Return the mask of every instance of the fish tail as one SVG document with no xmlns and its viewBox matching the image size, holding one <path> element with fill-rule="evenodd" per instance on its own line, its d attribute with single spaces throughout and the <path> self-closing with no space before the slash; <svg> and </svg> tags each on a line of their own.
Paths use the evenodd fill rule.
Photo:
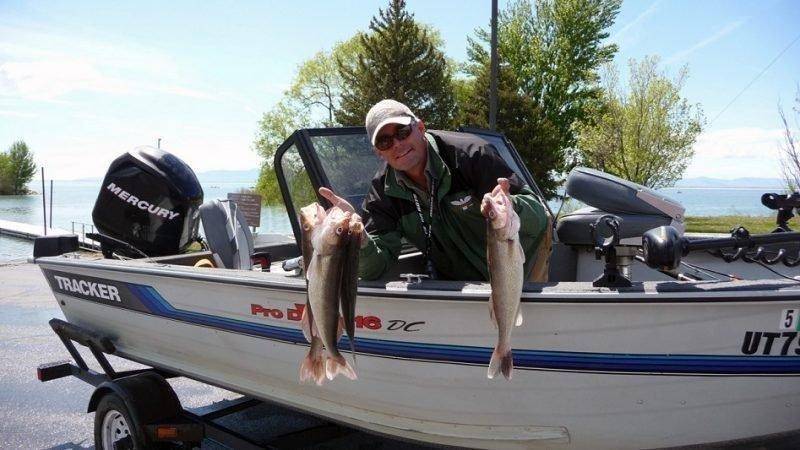
<svg viewBox="0 0 800 450">
<path fill-rule="evenodd" d="M 351 380 L 357 379 L 357 375 L 353 369 L 342 355 L 330 356 L 326 359 L 325 368 L 326 375 L 329 380 L 333 380 L 337 375 L 342 374 Z"/>
<path fill-rule="evenodd" d="M 498 345 L 494 350 L 492 354 L 487 373 L 487 377 L 490 379 L 494 379 L 499 373 L 502 373 L 506 379 L 511 380 L 513 369 L 513 355 L 511 349 L 507 347 L 502 347 Z"/>
<path fill-rule="evenodd" d="M 302 362 L 300 368 L 300 382 L 314 381 L 317 385 L 321 385 L 325 378 L 325 364 L 323 354 L 321 347 L 317 347 L 312 345 L 308 353 Z"/>
</svg>

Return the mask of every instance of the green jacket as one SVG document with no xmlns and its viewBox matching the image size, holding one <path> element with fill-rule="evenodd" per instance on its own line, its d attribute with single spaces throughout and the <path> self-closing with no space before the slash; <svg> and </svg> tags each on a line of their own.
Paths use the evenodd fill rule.
<svg viewBox="0 0 800 450">
<path fill-rule="evenodd" d="M 525 256 L 525 274 L 529 274 L 534 262 L 534 255 L 547 223 L 544 208 L 532 191 L 508 166 L 493 146 L 481 138 L 469 134 L 430 130 L 427 134 L 429 166 L 437 186 L 432 226 L 431 258 L 440 278 L 459 280 L 488 280 L 486 257 L 486 221 L 479 210 L 482 197 L 494 188 L 500 176 L 510 180 L 513 205 L 521 221 L 520 240 Z M 396 171 L 384 163 L 372 181 L 370 191 L 364 201 L 363 208 L 364 222 L 370 238 L 360 252 L 359 275 L 366 280 L 377 279 L 396 262 L 401 250 L 401 238 L 405 238 L 419 249 L 425 249 L 425 237 L 418 213 L 408 186 L 398 180 Z M 420 195 L 421 209 L 426 222 L 430 222 L 428 195 Z"/>
</svg>

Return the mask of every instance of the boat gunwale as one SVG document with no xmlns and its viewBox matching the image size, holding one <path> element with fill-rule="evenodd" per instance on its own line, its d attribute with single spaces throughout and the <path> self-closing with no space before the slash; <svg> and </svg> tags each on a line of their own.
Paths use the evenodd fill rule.
<svg viewBox="0 0 800 450">
<path fill-rule="evenodd" d="M 590 282 L 526 283 L 521 301 L 525 303 L 542 304 L 552 303 L 599 304 L 617 303 L 632 304 L 699 303 L 762 303 L 800 301 L 800 284 L 782 280 L 764 279 L 757 280 L 682 282 L 667 281 L 637 282 L 633 287 L 616 290 L 592 287 Z M 38 265 L 78 268 L 236 285 L 272 290 L 305 292 L 305 285 L 299 277 L 296 282 L 281 282 L 275 273 L 252 272 L 262 277 L 246 276 L 247 272 L 238 271 L 233 273 L 200 273 L 187 266 L 165 265 L 150 267 L 139 261 L 129 264 L 115 262 L 110 264 L 105 260 L 92 261 L 59 257 L 42 257 L 29 260 Z M 418 284 L 398 282 L 362 282 L 358 286 L 359 296 L 466 302 L 487 301 L 491 291 L 488 283 L 473 283 L 454 281 L 458 288 L 433 288 L 430 283 L 442 286 L 446 281 L 429 281 Z M 568 290 L 573 287 L 585 290 Z M 266 274 L 273 275 L 268 278 L 262 278 Z M 376 283 L 384 283 L 380 288 Z"/>
</svg>

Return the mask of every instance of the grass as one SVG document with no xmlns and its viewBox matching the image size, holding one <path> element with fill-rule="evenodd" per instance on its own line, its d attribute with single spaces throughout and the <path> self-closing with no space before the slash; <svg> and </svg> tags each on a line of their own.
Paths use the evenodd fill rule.
<svg viewBox="0 0 800 450">
<path fill-rule="evenodd" d="M 775 216 L 717 216 L 713 217 L 686 217 L 685 223 L 687 232 L 706 233 L 729 233 L 733 227 L 744 226 L 751 234 L 764 233 L 768 233 L 776 228 Z M 789 224 L 792 228 L 796 220 L 792 220 Z"/>
</svg>

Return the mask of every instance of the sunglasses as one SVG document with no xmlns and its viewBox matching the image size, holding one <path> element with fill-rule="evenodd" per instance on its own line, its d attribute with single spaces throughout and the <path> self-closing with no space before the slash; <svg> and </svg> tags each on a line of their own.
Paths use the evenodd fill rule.
<svg viewBox="0 0 800 450">
<path fill-rule="evenodd" d="M 402 142 L 410 136 L 413 130 L 414 121 L 408 125 L 396 128 L 395 133 L 383 135 L 376 137 L 375 146 L 379 151 L 388 151 L 394 144 L 395 138 L 398 142 Z"/>
</svg>

